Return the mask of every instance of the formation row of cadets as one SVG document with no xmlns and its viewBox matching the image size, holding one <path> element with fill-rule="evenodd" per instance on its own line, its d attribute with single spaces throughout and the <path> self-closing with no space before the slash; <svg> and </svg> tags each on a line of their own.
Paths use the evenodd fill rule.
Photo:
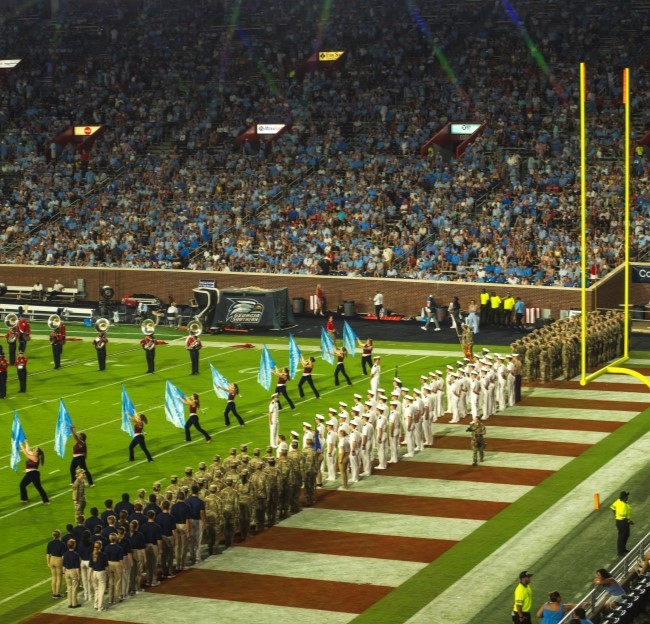
<svg viewBox="0 0 650 624">
<path fill-rule="evenodd" d="M 517 354 L 497 355 L 493 356 L 485 349 L 482 357 L 473 362 L 468 360 L 456 362 L 459 366 L 455 371 L 452 365 L 447 365 L 447 373 L 445 382 L 447 405 L 447 411 L 451 413 L 451 423 L 457 423 L 469 414 L 474 418 L 480 417 L 484 420 L 495 414 L 515 405 L 520 400 L 521 378 L 521 365 Z"/>
</svg>

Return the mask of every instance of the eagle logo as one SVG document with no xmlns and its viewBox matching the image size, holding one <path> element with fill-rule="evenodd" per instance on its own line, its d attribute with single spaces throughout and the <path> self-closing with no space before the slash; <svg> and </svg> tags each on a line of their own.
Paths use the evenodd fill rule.
<svg viewBox="0 0 650 624">
<path fill-rule="evenodd" d="M 231 323 L 243 323 L 256 324 L 260 322 L 265 308 L 263 304 L 254 299 L 237 298 L 235 299 L 228 299 L 231 303 L 226 316 L 226 322 Z"/>
</svg>

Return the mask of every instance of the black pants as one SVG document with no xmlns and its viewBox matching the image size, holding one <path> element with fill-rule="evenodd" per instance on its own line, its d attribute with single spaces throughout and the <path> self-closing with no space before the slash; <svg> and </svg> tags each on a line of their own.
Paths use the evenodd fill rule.
<svg viewBox="0 0 650 624">
<path fill-rule="evenodd" d="M 287 401 L 291 409 L 295 409 L 295 405 L 290 398 L 287 392 L 286 385 L 277 385 L 275 391 L 278 395 L 282 395 Z M 280 409 L 282 409 L 282 407 L 279 400 L 278 401 Z"/>
<path fill-rule="evenodd" d="M 52 347 L 52 351 L 54 366 L 55 369 L 60 369 L 62 349 L 60 344 L 56 343 L 51 345 Z"/>
<path fill-rule="evenodd" d="M 97 358 L 98 362 L 99 370 L 102 371 L 106 369 L 106 349 L 105 347 L 103 348 L 97 349 Z"/>
<path fill-rule="evenodd" d="M 224 414 L 225 424 L 227 427 L 231 425 L 230 424 L 229 414 L 232 413 L 235 417 L 240 425 L 244 426 L 244 421 L 238 413 L 234 401 L 228 401 Z"/>
<path fill-rule="evenodd" d="M 145 440 L 143 434 L 139 434 L 134 436 L 129 446 L 129 461 L 134 461 L 134 450 L 136 446 L 140 446 L 143 451 L 149 462 L 153 461 L 152 457 L 146 446 Z"/>
<path fill-rule="evenodd" d="M 75 481 L 76 477 L 76 473 L 77 469 L 83 469 L 87 477 L 89 485 L 92 486 L 94 482 L 93 481 L 92 476 L 86 465 L 86 459 L 85 455 L 81 455 L 83 456 L 73 457 L 70 467 L 71 483 Z"/>
<path fill-rule="evenodd" d="M 375 313 L 378 321 L 381 321 L 381 312 L 383 305 L 375 305 Z"/>
<path fill-rule="evenodd" d="M 316 398 L 321 398 L 317 390 L 314 385 L 313 380 L 311 375 L 306 375 L 301 377 L 301 379 L 298 384 L 298 388 L 299 392 L 301 398 L 305 396 L 302 386 L 306 383 L 310 386 Z"/>
<path fill-rule="evenodd" d="M 17 373 L 19 384 L 19 392 L 24 393 L 27 389 L 27 371 L 26 367 L 17 369 Z"/>
<path fill-rule="evenodd" d="M 617 555 L 623 555 L 627 553 L 627 543 L 630 533 L 630 523 L 626 520 L 616 520 L 616 526 L 618 534 L 617 545 Z"/>
<path fill-rule="evenodd" d="M 335 385 L 338 386 L 339 384 L 339 374 L 343 374 L 343 375 L 347 381 L 348 385 L 353 385 L 346 371 L 343 363 L 337 363 L 335 371 Z"/>
<path fill-rule="evenodd" d="M 531 616 L 530 612 L 521 612 L 524 617 L 523 619 L 519 619 L 519 614 L 513 612 L 512 619 L 513 624 L 532 624 Z"/>
<path fill-rule="evenodd" d="M 361 363 L 363 374 L 366 375 L 369 373 L 366 371 L 372 368 L 372 355 L 370 354 L 368 355 L 362 355 L 361 359 Z"/>
<path fill-rule="evenodd" d="M 6 371 L 4 372 L 0 372 L 0 398 L 4 398 L 6 397 L 7 385 L 7 373 Z"/>
<path fill-rule="evenodd" d="M 155 369 L 155 348 L 150 349 L 145 349 L 146 360 L 147 364 L 147 373 L 153 373 Z"/>
<path fill-rule="evenodd" d="M 199 353 L 198 349 L 189 349 L 189 353 L 191 365 L 191 375 L 199 375 Z"/>
<path fill-rule="evenodd" d="M 188 419 L 185 425 L 185 433 L 186 441 L 191 441 L 190 428 L 193 426 L 204 436 L 206 440 L 211 440 L 211 436 L 201 427 L 198 416 L 197 414 L 191 414 Z"/>
<path fill-rule="evenodd" d="M 19 352 L 21 352 L 26 353 L 26 349 L 27 341 L 24 337 L 19 337 L 18 342 L 18 348 Z"/>
<path fill-rule="evenodd" d="M 9 349 L 9 364 L 14 366 L 16 358 L 17 344 L 15 340 L 14 342 L 12 342 L 8 343 Z"/>
<path fill-rule="evenodd" d="M 31 470 L 26 473 L 20 484 L 20 491 L 21 501 L 26 502 L 28 501 L 27 492 L 27 487 L 29 484 L 33 484 L 35 488 L 39 493 L 43 503 L 49 502 L 49 499 L 41 484 L 40 475 L 40 470 Z"/>
</svg>

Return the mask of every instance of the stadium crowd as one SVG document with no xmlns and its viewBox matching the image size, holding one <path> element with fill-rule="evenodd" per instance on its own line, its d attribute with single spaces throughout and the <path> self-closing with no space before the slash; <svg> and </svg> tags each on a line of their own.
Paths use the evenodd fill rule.
<svg viewBox="0 0 650 624">
<path fill-rule="evenodd" d="M 637 61 L 632 55 L 643 34 L 631 6 L 622 7 L 614 26 L 598 1 L 575 13 L 557 3 L 518 2 L 519 17 L 506 4 L 421 3 L 404 16 L 398 7 L 359 3 L 338 7 L 325 21 L 308 2 L 296 2 L 280 21 L 274 4 L 252 2 L 234 19 L 235 4 L 195 2 L 175 9 L 153 0 L 130 4 L 66 2 L 57 22 L 6 20 L 0 27 L 0 53 L 25 60 L 5 78 L 8 88 L 0 93 L 0 168 L 4 175 L 4 208 L 0 223 L 1 261 L 11 263 L 325 274 L 574 286 L 579 285 L 578 61 L 588 61 L 590 278 L 600 278 L 622 260 L 622 149 L 621 68 Z M 418 150 L 448 121 L 484 121 L 487 129 L 457 158 L 446 158 L 438 148 L 421 157 Z M 642 251 L 648 238 L 648 164 L 641 148 L 635 153 L 632 215 L 633 247 Z M 108 130 L 86 153 L 53 141 L 60 131 L 74 124 L 105 124 Z M 290 131 L 271 144 L 234 146 L 233 139 L 253 123 L 293 123 Z M 295 74 L 302 61 L 317 49 L 344 49 L 348 57 L 341 71 Z M 641 131 L 648 122 L 646 74 L 640 67 L 632 76 L 633 108 Z"/>
</svg>

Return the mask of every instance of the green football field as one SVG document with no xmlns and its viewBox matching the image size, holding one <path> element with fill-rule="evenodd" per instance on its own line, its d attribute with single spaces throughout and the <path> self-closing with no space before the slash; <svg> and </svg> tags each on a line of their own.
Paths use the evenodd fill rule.
<svg viewBox="0 0 650 624">
<path fill-rule="evenodd" d="M 28 345 L 29 370 L 27 394 L 19 394 L 15 371 L 9 370 L 8 397 L 2 401 L 2 443 L 0 493 L 0 519 L 3 539 L 0 544 L 1 609 L 3 622 L 15 622 L 52 604 L 44 550 L 53 530 L 75 522 L 68 475 L 73 441 L 69 439 L 63 460 L 54 451 L 54 434 L 60 399 L 64 400 L 76 430 L 88 433 L 88 465 L 97 486 L 87 490 L 87 510 L 94 505 L 101 510 L 107 497 L 118 501 L 123 491 L 134 497 L 140 486 L 150 491 L 154 481 L 160 480 L 164 488 L 172 473 L 182 474 L 186 466 L 196 467 L 200 461 L 210 462 L 215 452 L 225 456 L 230 448 L 244 443 L 264 449 L 268 444 L 267 408 L 273 387 L 267 392 L 256 382 L 262 347 L 266 343 L 278 367 L 288 366 L 288 334 L 203 336 L 200 377 L 191 377 L 189 358 L 183 345 L 186 334 L 170 328 L 157 328 L 156 337 L 168 343 L 156 348 L 156 374 L 146 374 L 145 355 L 138 343 L 142 335 L 137 326 L 110 328 L 107 371 L 99 372 L 92 342 L 95 330 L 80 326 L 69 326 L 61 370 L 54 370 L 46 325 L 33 324 L 33 339 Z M 287 386 L 297 409 L 291 412 L 286 405 L 280 416 L 280 432 L 301 431 L 303 420 L 313 422 L 315 413 L 325 413 L 342 399 L 352 405 L 354 392 L 365 393 L 369 384 L 361 372 L 359 354 L 346 362 L 354 386 L 334 386 L 332 366 L 320 360 L 320 341 L 297 338 L 303 356 L 314 355 L 317 359 L 313 379 L 323 398 L 316 400 L 307 386 L 305 399 L 298 399 L 297 378 Z M 406 387 L 419 383 L 419 375 L 459 359 L 460 348 L 436 344 L 436 356 L 422 343 L 380 343 L 374 352 L 382 355 L 382 386 L 389 390 L 396 369 Z M 9 466 L 13 412 L 17 411 L 29 443 L 43 447 L 47 459 L 41 470 L 42 483 L 52 503 L 45 507 L 31 486 L 29 505 L 20 504 L 18 487 L 25 467 L 22 458 L 16 474 Z M 165 380 L 169 380 L 185 393 L 198 392 L 201 398 L 201 425 L 214 437 L 210 445 L 194 430 L 192 443 L 185 443 L 184 432 L 164 419 Z M 155 461 L 149 465 L 138 448 L 135 462 L 128 462 L 129 435 L 121 431 L 121 387 L 124 383 L 137 411 L 147 414 L 146 441 Z M 237 399 L 238 410 L 247 423 L 245 428 L 223 425 L 225 402 L 213 392 L 209 362 L 230 381 L 238 382 L 242 396 Z"/>
</svg>

